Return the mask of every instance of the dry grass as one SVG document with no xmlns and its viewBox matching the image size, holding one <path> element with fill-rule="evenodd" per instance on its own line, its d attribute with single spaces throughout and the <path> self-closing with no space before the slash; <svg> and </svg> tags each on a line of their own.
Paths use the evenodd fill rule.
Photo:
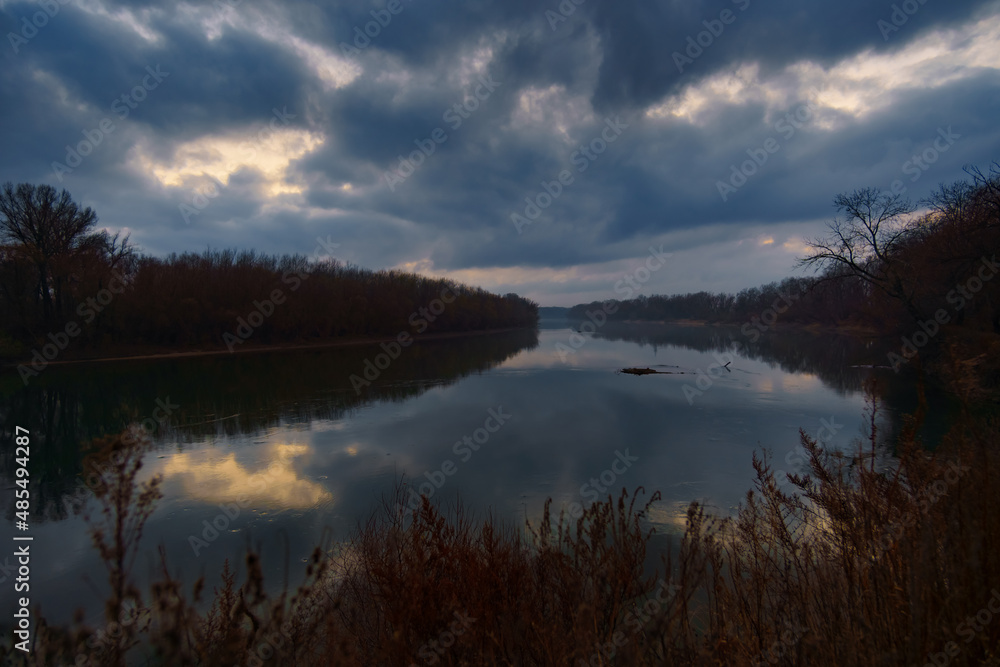
<svg viewBox="0 0 1000 667">
<path fill-rule="evenodd" d="M 897 444 L 898 465 L 881 472 L 875 465 L 879 446 L 874 435 L 878 406 L 872 403 L 871 440 L 850 458 L 825 452 L 803 432 L 800 437 L 810 456 L 810 474 L 790 477 L 796 493 L 782 492 L 766 459 L 755 459 L 756 487 L 733 520 L 709 518 L 693 503 L 680 555 L 667 565 L 682 600 L 656 619 L 656 625 L 630 646 L 625 664 L 689 664 L 900 665 L 905 664 L 1000 665 L 1000 614 L 978 632 L 966 620 L 988 606 L 992 591 L 1000 589 L 1000 494 L 996 491 L 1000 461 L 1000 430 L 995 416 L 980 420 L 962 419 L 933 455 L 921 447 L 916 436 L 922 415 L 909 417 Z M 993 606 L 1000 612 L 1000 594 Z"/>
<path fill-rule="evenodd" d="M 476 522 L 459 506 L 447 517 L 427 501 L 409 515 L 392 511 L 403 499 L 401 486 L 335 555 L 316 549 L 301 587 L 274 598 L 265 594 L 258 555 L 249 552 L 242 584 L 228 569 L 206 612 L 200 580 L 188 595 L 166 568 L 145 599 L 128 582 L 128 563 L 157 492 L 155 484 L 135 486 L 142 443 L 127 446 L 120 437 L 102 442 L 102 453 L 127 452 L 99 497 L 102 521 L 92 520 L 94 541 L 107 564 L 113 595 L 105 608 L 109 621 L 119 618 L 124 606 L 150 609 L 147 622 L 129 623 L 114 639 L 95 642 L 92 628 L 39 628 L 32 664 L 110 665 L 141 662 L 170 665 L 703 665 L 1000 665 L 1000 614 L 988 610 L 992 591 L 1000 591 L 1000 425 L 995 415 L 962 418 L 932 454 L 918 442 L 921 411 L 907 420 L 896 444 L 892 467 L 878 469 L 877 404 L 871 393 L 871 437 L 851 457 L 824 451 L 804 433 L 800 436 L 810 458 L 808 474 L 791 478 L 794 494 L 782 491 L 766 458 L 755 458 L 756 484 L 734 518 L 711 517 L 696 502 L 689 507 L 686 535 L 664 559 L 662 571 L 644 578 L 649 504 L 627 494 L 592 505 L 575 524 L 546 510 L 542 522 L 523 533 L 488 517 Z"/>
</svg>

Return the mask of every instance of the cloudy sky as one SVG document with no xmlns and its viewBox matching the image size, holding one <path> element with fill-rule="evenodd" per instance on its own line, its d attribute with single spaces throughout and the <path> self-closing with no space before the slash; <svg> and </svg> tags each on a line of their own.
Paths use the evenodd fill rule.
<svg viewBox="0 0 1000 667">
<path fill-rule="evenodd" d="M 789 0 L 579 0 L 505 1 L 357 0 L 311 3 L 246 0 L 115 2 L 111 0 L 0 1 L 0 181 L 50 183 L 97 211 L 102 227 L 130 230 L 134 241 L 149 254 L 228 247 L 313 255 L 320 237 L 336 244 L 335 257 L 371 268 L 403 268 L 530 296 L 546 306 L 617 297 L 613 286 L 645 263 L 651 247 L 672 255 L 643 287 L 644 294 L 737 289 L 790 275 L 804 237 L 813 236 L 834 216 L 833 196 L 864 186 L 902 189 L 916 200 L 963 175 L 963 165 L 988 166 L 1000 153 L 1000 3 L 968 0 L 845 1 Z"/>
</svg>

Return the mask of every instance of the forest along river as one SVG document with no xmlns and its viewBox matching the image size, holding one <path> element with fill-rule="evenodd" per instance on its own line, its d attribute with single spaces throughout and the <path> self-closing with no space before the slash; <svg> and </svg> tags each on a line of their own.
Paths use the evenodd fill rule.
<svg viewBox="0 0 1000 667">
<path fill-rule="evenodd" d="M 566 322 L 543 322 L 541 329 L 418 342 L 387 364 L 377 344 L 307 350 L 52 367 L 25 389 L 15 374 L 5 373 L 0 384 L 0 408 L 9 432 L 15 423 L 32 431 L 32 599 L 51 623 L 67 623 L 74 609 L 83 606 L 91 623 L 100 622 L 107 582 L 73 499 L 87 496 L 81 474 L 81 442 L 140 421 L 155 429 L 153 451 L 147 454 L 142 475 L 163 474 L 163 497 L 147 525 L 134 572 L 142 590 L 156 570 L 156 546 L 165 545 L 172 573 L 181 572 L 187 586 L 203 573 L 210 591 L 226 558 L 240 565 L 248 542 L 261 547 L 267 582 L 276 587 L 301 582 L 304 559 L 322 538 L 344 539 L 402 475 L 436 502 L 452 503 L 456 497 L 480 517 L 488 510 L 517 524 L 539 516 L 546 497 L 572 514 L 597 499 L 639 486 L 664 494 L 650 516 L 660 533 L 680 534 L 688 504 L 697 498 L 723 514 L 732 512 L 752 485 L 751 453 L 765 446 L 774 453 L 775 469 L 800 470 L 799 428 L 835 447 L 848 447 L 863 432 L 863 379 L 872 372 L 898 383 L 892 372 L 850 367 L 882 363 L 862 340 L 798 333 L 775 336 L 724 354 L 739 331 L 693 327 L 606 325 L 595 333 L 576 334 Z M 13 448 L 3 448 L 4 514 L 12 526 L 14 475 Z M 367 360 L 382 367 L 368 388 L 350 380 L 364 375 Z M 912 397 L 888 392 L 889 414 L 901 412 Z M 670 374 L 634 376 L 614 372 L 625 367 L 647 367 Z"/>
</svg>

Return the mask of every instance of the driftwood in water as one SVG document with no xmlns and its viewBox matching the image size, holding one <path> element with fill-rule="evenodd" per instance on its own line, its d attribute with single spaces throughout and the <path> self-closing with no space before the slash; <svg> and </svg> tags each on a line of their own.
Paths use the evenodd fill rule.
<svg viewBox="0 0 1000 667">
<path fill-rule="evenodd" d="M 681 372 L 657 371 L 648 368 L 625 368 L 618 371 L 620 373 L 636 375 L 661 374 L 685 374 Z"/>
<path fill-rule="evenodd" d="M 635 367 L 631 368 L 627 368 L 619 369 L 615 372 L 635 375 L 666 374 L 695 374 L 691 372 L 681 371 L 657 371 L 650 368 L 642 368 Z M 727 362 L 723 367 L 730 372 L 729 366 L 731 362 Z"/>
</svg>

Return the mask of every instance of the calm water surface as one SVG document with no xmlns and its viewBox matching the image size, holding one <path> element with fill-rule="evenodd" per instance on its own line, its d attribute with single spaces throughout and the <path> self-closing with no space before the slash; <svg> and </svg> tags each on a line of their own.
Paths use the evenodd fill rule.
<svg viewBox="0 0 1000 667">
<path fill-rule="evenodd" d="M 164 544 L 172 570 L 190 583 L 202 573 L 214 585 L 225 558 L 239 563 L 248 543 L 260 546 L 270 583 L 280 586 L 287 570 L 292 586 L 300 581 L 303 560 L 321 539 L 343 540 L 402 476 L 447 504 L 460 497 L 467 508 L 480 514 L 488 510 L 515 523 L 539 516 L 546 497 L 558 508 L 591 501 L 603 490 L 642 487 L 664 494 L 651 516 L 659 532 L 681 532 L 686 506 L 696 498 L 724 513 L 733 511 L 752 484 L 751 454 L 767 446 L 784 470 L 784 457 L 798 446 L 800 429 L 823 438 L 831 446 L 848 447 L 863 431 L 862 381 L 871 373 L 883 373 L 890 417 L 907 408 L 910 397 L 893 388 L 894 374 L 850 367 L 881 362 L 869 343 L 847 338 L 798 334 L 770 337 L 731 353 L 732 363 L 698 396 L 683 388 L 697 389 L 695 372 L 716 363 L 740 332 L 722 329 L 611 325 L 577 339 L 566 323 L 543 323 L 542 329 L 421 342 L 405 351 L 368 387 L 357 393 L 349 380 L 381 351 L 372 345 L 251 355 L 51 367 L 27 388 L 9 373 L 2 377 L 0 405 L 6 442 L 17 424 L 32 430 L 32 598 L 51 622 L 66 622 L 77 606 L 98 620 L 106 590 L 106 573 L 93 552 L 84 522 L 65 501 L 82 486 L 80 442 L 152 416 L 158 405 L 170 405 L 170 419 L 156 431 L 142 474 L 162 474 L 164 497 L 148 523 L 134 574 L 143 583 L 155 569 L 156 545 Z M 13 452 L 3 449 L 5 532 L 13 531 Z M 675 374 L 637 377 L 614 372 L 627 366 L 648 366 Z M 243 503 L 238 516 L 222 521 L 223 510 Z M 571 354 L 560 354 L 556 344 L 579 347 Z M 216 534 L 205 527 L 214 520 L 224 528 Z"/>
</svg>

